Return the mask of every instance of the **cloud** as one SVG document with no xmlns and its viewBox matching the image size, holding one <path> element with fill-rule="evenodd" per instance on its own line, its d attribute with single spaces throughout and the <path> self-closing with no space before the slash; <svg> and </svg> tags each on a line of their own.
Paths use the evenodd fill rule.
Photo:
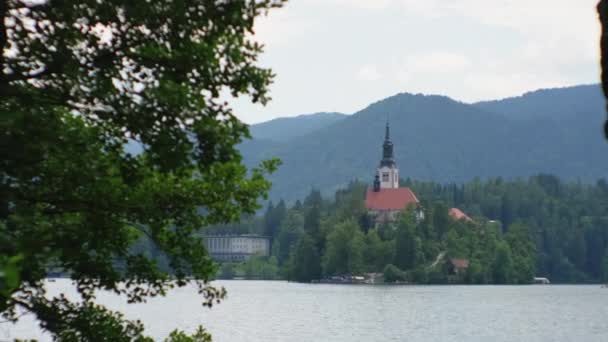
<svg viewBox="0 0 608 342">
<path fill-rule="evenodd" d="M 463 86 L 466 90 L 468 94 L 464 94 L 459 98 L 469 102 L 475 102 L 480 100 L 497 99 L 520 94 L 533 90 L 543 88 L 552 88 L 558 85 L 563 86 L 576 85 L 570 82 L 556 74 L 552 75 L 548 75 L 520 72 L 508 73 L 510 72 L 500 72 L 484 71 L 486 72 L 464 75 L 462 80 Z"/>
<path fill-rule="evenodd" d="M 288 2 L 284 9 L 270 11 L 269 17 L 256 21 L 255 39 L 268 45 L 259 62 L 272 68 L 278 75 L 271 89 L 273 100 L 267 107 L 259 108 L 244 103 L 236 105 L 239 114 L 252 123 L 277 116 L 327 110 L 354 112 L 372 101 L 403 91 L 446 95 L 462 101 L 473 101 L 512 96 L 543 87 L 553 87 L 595 82 L 599 80 L 599 26 L 595 10 L 596 0 L 305 0 Z M 303 92 L 308 92 L 308 99 L 304 104 L 300 98 Z"/>
<path fill-rule="evenodd" d="M 298 39 L 314 34 L 323 27 L 309 18 L 297 16 L 297 8 L 291 8 L 287 7 L 278 9 L 271 11 L 268 16 L 261 17 L 257 18 L 254 27 L 254 39 L 270 47 L 279 47 L 283 48 L 287 46 Z"/>
<path fill-rule="evenodd" d="M 393 0 L 305 0 L 318 5 L 326 6 L 328 5 L 341 7 L 345 7 L 358 9 L 375 10 L 385 9 L 395 2 Z"/>
<path fill-rule="evenodd" d="M 409 86 L 413 83 L 419 82 L 423 79 L 429 79 L 437 76 L 444 77 L 451 79 L 455 79 L 455 74 L 465 74 L 471 67 L 472 63 L 469 58 L 462 54 L 444 51 L 432 51 L 430 52 L 413 54 L 406 57 L 403 61 L 392 66 L 392 69 L 397 70 L 393 74 L 396 81 Z"/>
<path fill-rule="evenodd" d="M 364 81 L 376 81 L 382 78 L 382 74 L 378 71 L 378 69 L 376 65 L 363 65 L 357 72 L 357 79 Z"/>
<path fill-rule="evenodd" d="M 470 60 L 465 55 L 452 52 L 444 52 L 439 51 L 409 56 L 408 56 L 403 67 L 407 70 L 419 73 L 449 73 L 462 71 L 468 68 L 471 64 Z"/>
</svg>

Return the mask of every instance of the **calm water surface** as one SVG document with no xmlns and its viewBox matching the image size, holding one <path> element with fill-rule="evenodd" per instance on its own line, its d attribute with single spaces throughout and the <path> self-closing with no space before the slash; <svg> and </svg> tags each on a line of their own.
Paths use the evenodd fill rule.
<svg viewBox="0 0 608 342">
<path fill-rule="evenodd" d="M 196 293 L 192 288 L 179 289 L 166 298 L 155 299 L 144 305 L 129 305 L 110 294 L 99 294 L 100 301 L 110 307 L 125 312 L 128 318 L 141 320 L 145 323 L 147 332 L 161 340 L 176 327 L 190 331 L 201 324 L 209 330 L 217 342 L 230 341 L 266 342 L 273 341 L 307 342 L 312 341 L 516 341 L 608 341 L 608 290 L 597 285 L 575 286 L 375 286 L 353 285 L 313 285 L 282 282 L 254 281 L 224 281 L 215 283 L 228 289 L 228 299 L 210 309 L 202 308 Z M 49 340 L 48 336 L 40 332 L 32 318 L 27 316 L 17 325 L 0 324 L 0 341 L 18 337 Z M 47 283 L 51 293 L 64 292 L 73 296 L 74 291 L 68 280 Z"/>
</svg>

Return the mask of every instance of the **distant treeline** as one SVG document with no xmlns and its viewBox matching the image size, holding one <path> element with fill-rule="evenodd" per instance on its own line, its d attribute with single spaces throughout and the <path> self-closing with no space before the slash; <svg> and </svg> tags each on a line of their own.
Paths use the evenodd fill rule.
<svg viewBox="0 0 608 342">
<path fill-rule="evenodd" d="M 207 228 L 213 233 L 254 233 L 268 235 L 272 240 L 272 252 L 269 258 L 254 258 L 242 265 L 223 264 L 220 276 L 229 277 L 235 274 L 257 278 L 284 278 L 297 281 L 309 281 L 337 275 L 383 272 L 387 280 L 427 283 L 461 282 L 470 283 L 530 283 L 534 276 L 548 277 L 554 282 L 595 282 L 608 280 L 608 183 L 602 179 L 594 185 L 561 182 L 556 176 L 542 174 L 525 180 L 506 181 L 500 178 L 484 181 L 476 180 L 462 185 L 404 180 L 401 185 L 411 187 L 421 201 L 425 212 L 425 220 L 417 221 L 413 212 L 404 211 L 397 222 L 374 227 L 364 207 L 364 195 L 367 184 L 352 182 L 346 189 L 338 191 L 332 200 L 322 198 L 319 191 L 313 191 L 304 199 L 289 207 L 283 202 L 269 204 L 263 216 L 246 218 L 239 224 Z M 459 208 L 473 218 L 474 222 L 456 221 L 447 214 L 450 207 Z M 450 264 L 451 259 L 466 259 L 470 264 L 465 271 L 456 272 Z"/>
</svg>

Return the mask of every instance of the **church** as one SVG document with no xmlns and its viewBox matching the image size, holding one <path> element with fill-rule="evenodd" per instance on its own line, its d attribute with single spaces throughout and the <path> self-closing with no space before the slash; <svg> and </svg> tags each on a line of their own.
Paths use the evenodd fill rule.
<svg viewBox="0 0 608 342">
<path fill-rule="evenodd" d="M 393 148 L 393 144 L 390 138 L 390 129 L 388 121 L 386 127 L 382 158 L 376 171 L 373 186 L 368 188 L 365 197 L 365 205 L 368 212 L 377 224 L 392 222 L 396 220 L 398 213 L 410 206 L 420 207 L 419 200 L 409 187 L 399 187 L 399 170 L 395 161 Z M 418 210 L 419 219 L 423 217 L 422 211 Z"/>
<path fill-rule="evenodd" d="M 417 219 L 420 220 L 424 219 L 424 212 L 417 197 L 409 187 L 399 187 L 399 170 L 395 161 L 394 155 L 393 144 L 390 138 L 390 127 L 387 121 L 383 149 L 382 158 L 379 165 L 376 170 L 373 186 L 367 188 L 365 199 L 365 205 L 368 212 L 376 225 L 396 221 L 398 214 L 405 209 L 411 206 L 415 208 Z M 462 220 L 469 223 L 474 223 L 473 220 L 458 208 L 450 208 L 448 212 L 449 216 L 458 221 Z"/>
</svg>

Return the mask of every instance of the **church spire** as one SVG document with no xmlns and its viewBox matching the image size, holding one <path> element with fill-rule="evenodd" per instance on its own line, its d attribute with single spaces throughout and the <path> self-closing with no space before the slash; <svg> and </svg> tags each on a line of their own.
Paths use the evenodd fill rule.
<svg viewBox="0 0 608 342">
<path fill-rule="evenodd" d="M 385 141 L 390 141 L 390 130 L 388 117 L 387 116 L 386 128 L 385 137 Z"/>
<path fill-rule="evenodd" d="M 391 130 L 389 124 L 389 120 L 390 118 L 387 113 L 386 116 L 386 133 L 384 135 L 384 140 L 387 141 L 391 140 Z"/>
<path fill-rule="evenodd" d="M 395 161 L 393 148 L 393 144 L 390 137 L 390 124 L 387 116 L 385 131 L 385 138 L 383 144 L 382 158 L 378 167 L 374 181 L 374 191 L 379 191 L 382 189 L 395 189 L 399 188 L 399 172 Z"/>
<path fill-rule="evenodd" d="M 382 166 L 394 167 L 395 165 L 393 147 L 393 145 L 390 139 L 390 128 L 389 123 L 387 118 L 385 133 L 385 140 L 383 144 L 383 157 L 380 164 Z"/>
</svg>

